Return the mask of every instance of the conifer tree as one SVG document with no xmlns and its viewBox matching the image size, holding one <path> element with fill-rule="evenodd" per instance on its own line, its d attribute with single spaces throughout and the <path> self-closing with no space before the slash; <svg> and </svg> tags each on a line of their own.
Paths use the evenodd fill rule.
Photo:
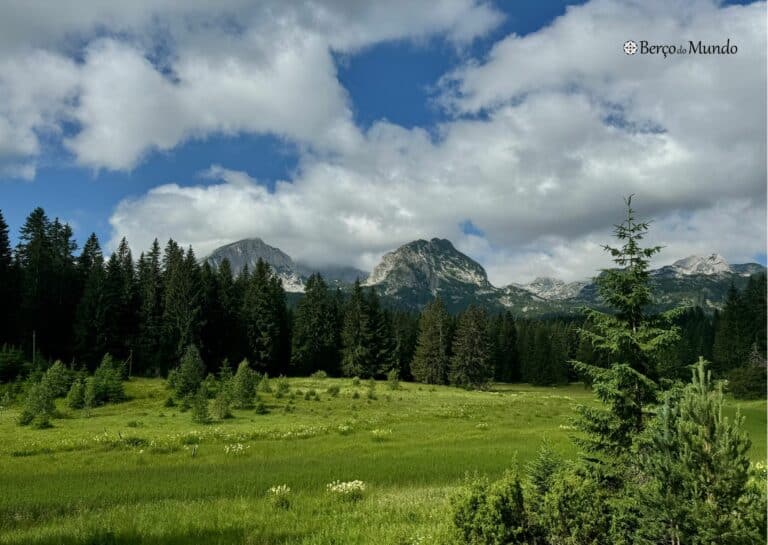
<svg viewBox="0 0 768 545">
<path fill-rule="evenodd" d="M 78 260 L 78 269 L 83 287 L 82 294 L 76 310 L 76 315 L 74 327 L 75 345 L 75 352 L 81 362 L 86 364 L 89 369 L 95 369 L 101 357 L 107 350 L 105 339 L 105 327 L 104 320 L 108 319 L 103 310 L 103 305 L 105 273 L 103 256 L 97 236 L 93 232 L 89 237 Z"/>
<path fill-rule="evenodd" d="M 491 358 L 491 344 L 487 329 L 487 319 L 485 313 L 480 307 L 470 306 L 460 317 L 452 348 L 453 355 L 450 362 L 449 379 L 452 385 L 464 387 L 481 387 L 487 384 L 493 377 L 493 370 Z"/>
<path fill-rule="evenodd" d="M 371 351 L 371 347 L 368 342 L 370 338 L 370 326 L 365 306 L 366 306 L 364 295 L 359 280 L 356 280 L 350 297 L 345 307 L 344 320 L 341 334 L 342 348 L 342 373 L 346 376 L 366 377 L 368 371 L 372 366 L 373 357 Z"/>
<path fill-rule="evenodd" d="M 164 311 L 163 318 L 167 347 L 170 359 L 178 359 L 187 345 L 198 343 L 200 322 L 201 300 L 199 269 L 194 253 L 190 247 L 186 253 L 172 240 L 167 245 L 164 257 Z"/>
<path fill-rule="evenodd" d="M 514 318 L 510 312 L 506 311 L 497 315 L 489 325 L 490 333 L 492 338 L 494 375 L 496 380 L 503 382 L 515 382 L 520 380 L 519 358 L 517 348 L 517 330 Z"/>
<path fill-rule="evenodd" d="M 19 317 L 18 313 L 19 307 L 19 299 L 18 270 L 13 259 L 9 235 L 8 227 L 0 209 L 0 299 L 3 303 L 0 307 L 0 344 L 17 342 L 19 334 Z"/>
<path fill-rule="evenodd" d="M 254 372 L 250 367 L 248 360 L 243 360 L 239 365 L 232 381 L 232 398 L 237 408 L 245 409 L 253 406 L 254 399 L 256 395 L 256 377 Z"/>
<path fill-rule="evenodd" d="M 415 353 L 411 366 L 411 372 L 415 381 L 431 384 L 443 384 L 447 383 L 450 358 L 451 337 L 450 332 L 450 318 L 441 299 L 437 297 L 434 301 L 428 304 L 421 313 L 419 325 L 419 334 Z"/>
<path fill-rule="evenodd" d="M 166 370 L 167 363 L 162 360 L 163 336 L 163 303 L 161 257 L 161 249 L 156 238 L 147 254 L 142 254 L 138 262 L 137 278 L 138 306 L 138 321 L 136 351 L 136 359 L 143 370 Z"/>
<path fill-rule="evenodd" d="M 249 346 L 249 351 L 255 363 L 265 370 L 274 374 L 278 374 L 283 371 L 289 357 L 290 345 L 288 326 L 288 316 L 284 292 L 281 281 L 273 272 L 267 263 L 260 259 L 255 269 L 249 278 L 244 297 L 242 314 Z"/>
<path fill-rule="evenodd" d="M 693 380 L 683 391 L 666 393 L 653 423 L 641 437 L 639 462 L 640 476 L 632 497 L 640 512 L 637 539 L 638 544 L 677 543 L 705 544 L 716 543 L 748 544 L 765 542 L 766 514 L 764 477 L 760 485 L 750 483 L 750 441 L 743 427 L 744 419 L 738 414 L 733 420 L 723 416 L 724 401 L 721 389 L 713 384 L 706 362 L 701 358 L 693 371 Z"/>
<path fill-rule="evenodd" d="M 340 330 L 339 317 L 336 312 L 336 307 L 321 275 L 313 273 L 306 282 L 305 295 L 297 305 L 292 333 L 292 340 L 291 363 L 299 374 L 308 375 L 318 370 L 335 373 L 338 367 L 340 338 Z"/>
<path fill-rule="evenodd" d="M 596 394 L 608 410 L 584 406 L 580 407 L 580 427 L 585 435 L 582 444 L 591 453 L 608 455 L 612 463 L 619 464 L 622 456 L 626 455 L 634 437 L 644 429 L 646 408 L 656 401 L 657 386 L 653 379 L 656 374 L 656 361 L 659 354 L 679 339 L 678 328 L 671 323 L 681 313 L 680 308 L 653 318 L 647 315 L 646 310 L 652 300 L 649 281 L 649 259 L 660 251 L 660 246 L 643 248 L 641 244 L 650 224 L 636 220 L 631 195 L 626 201 L 626 216 L 623 222 L 615 226 L 614 234 L 622 245 L 618 248 L 604 246 L 619 268 L 603 270 L 596 280 L 600 295 L 614 312 L 610 314 L 595 310 L 586 310 L 586 316 L 589 327 L 580 331 L 595 348 L 610 357 L 610 368 L 601 368 L 582 362 L 574 362 L 576 369 L 591 381 Z"/>
<path fill-rule="evenodd" d="M 189 345 L 184 354 L 173 378 L 173 386 L 176 393 L 177 397 L 182 398 L 194 394 L 198 389 L 203 379 L 205 367 L 201 357 L 199 351 L 195 345 Z"/>
<path fill-rule="evenodd" d="M 205 384 L 201 383 L 198 387 L 191 401 L 191 416 L 193 422 L 204 424 L 210 422 L 210 416 L 208 404 L 208 392 Z"/>
</svg>

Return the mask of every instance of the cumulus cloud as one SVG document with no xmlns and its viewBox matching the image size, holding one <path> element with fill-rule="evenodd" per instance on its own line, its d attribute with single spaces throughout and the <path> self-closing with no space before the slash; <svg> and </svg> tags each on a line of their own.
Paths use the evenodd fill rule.
<svg viewBox="0 0 768 545">
<path fill-rule="evenodd" d="M 299 143 L 300 163 L 291 179 L 277 182 L 271 192 L 248 174 L 215 165 L 200 175 L 218 182 L 192 186 L 166 184 L 119 203 L 111 219 L 115 240 L 124 235 L 137 247 L 146 247 L 155 236 L 193 245 L 200 255 L 239 238 L 258 236 L 304 262 L 352 264 L 369 270 L 384 252 L 415 238 L 446 237 L 487 266 L 492 281 L 499 285 L 549 274 L 571 280 L 587 277 L 608 263 L 600 248 L 610 237 L 612 224 L 620 220 L 622 197 L 635 192 L 640 215 L 655 218 L 653 240 L 668 246 L 658 266 L 693 253 L 722 252 L 731 262 L 746 261 L 765 249 L 766 109 L 766 58 L 765 3 L 725 7 L 713 2 L 643 2 L 595 0 L 569 10 L 548 26 L 526 36 L 506 35 L 483 58 L 471 59 L 442 78 L 436 100 L 450 117 L 438 127 L 407 129 L 381 120 L 364 131 L 353 125 L 349 98 L 337 79 L 331 51 L 351 54 L 382 40 L 425 37 L 441 32 L 460 45 L 498 24 L 499 14 L 486 4 L 455 0 L 436 3 L 338 2 L 264 3 L 266 12 L 234 1 L 220 4 L 224 23 L 211 29 L 196 19 L 206 10 L 193 1 L 172 27 L 169 54 L 151 56 L 152 26 L 135 13 L 123 20 L 129 40 L 106 36 L 88 43 L 71 83 L 60 87 L 48 111 L 15 124 L 32 137 L 27 148 L 10 152 L 25 158 L 37 152 L 36 130 L 63 115 L 81 127 L 64 141 L 80 163 L 96 168 L 131 169 L 150 149 L 169 150 L 185 140 L 215 133 L 268 132 Z M 738 46 L 738 54 L 718 56 L 625 56 L 620 47 L 627 38 L 658 43 L 722 43 L 728 38 Z M 483 234 L 466 234 L 462 228 L 470 220 Z M 154 9 L 175 10 L 158 1 Z"/>
<path fill-rule="evenodd" d="M 439 2 L 354 2 L 339 0 L 249 2 L 240 0 L 174 2 L 163 0 L 110 3 L 83 0 L 45 5 L 29 1 L 0 11 L 0 166 L 17 169 L 40 154 L 40 131 L 76 127 L 62 140 L 78 164 L 96 169 L 131 170 L 150 152 L 170 150 L 187 140 L 216 134 L 269 133 L 291 139 L 308 148 L 334 152 L 351 150 L 361 137 L 353 123 L 346 92 L 338 82 L 332 52 L 351 53 L 381 41 L 424 38 L 442 33 L 459 46 L 487 32 L 502 20 L 499 11 L 474 0 L 443 0 Z"/>
</svg>

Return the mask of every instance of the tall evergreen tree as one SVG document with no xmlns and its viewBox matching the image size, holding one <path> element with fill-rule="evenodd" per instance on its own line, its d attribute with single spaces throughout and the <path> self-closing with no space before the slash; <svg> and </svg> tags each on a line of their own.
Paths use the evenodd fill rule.
<svg viewBox="0 0 768 545">
<path fill-rule="evenodd" d="M 290 348 L 289 342 L 288 319 L 285 296 L 280 279 L 272 273 L 270 266 L 260 258 L 254 271 L 250 276 L 244 297 L 242 314 L 248 341 L 250 355 L 254 362 L 264 370 L 273 374 L 281 374 L 286 371 Z"/>
<path fill-rule="evenodd" d="M 163 289 L 164 301 L 163 318 L 167 359 L 178 361 L 186 347 L 193 344 L 197 345 L 199 341 L 199 332 L 201 304 L 199 269 L 194 253 L 191 248 L 185 253 L 174 241 L 170 239 L 164 254 L 164 285 Z"/>
<path fill-rule="evenodd" d="M 649 267 L 650 258 L 660 251 L 660 247 L 642 247 L 641 243 L 649 227 L 649 223 L 636 220 L 630 197 L 626 201 L 626 216 L 623 222 L 615 226 L 614 235 L 623 244 L 617 248 L 605 246 L 618 268 L 603 270 L 596 280 L 600 296 L 616 313 L 609 314 L 595 310 L 585 311 L 589 327 L 581 330 L 597 350 L 606 353 L 611 359 L 610 367 L 606 369 L 580 362 L 574 362 L 578 371 L 586 375 L 593 385 L 596 395 L 607 408 L 580 407 L 580 427 L 585 436 L 582 443 L 589 453 L 608 455 L 611 464 L 620 464 L 632 443 L 633 438 L 643 430 L 645 423 L 645 409 L 656 400 L 657 386 L 653 379 L 659 354 L 679 339 L 678 328 L 671 323 L 680 314 L 681 310 L 673 310 L 656 317 L 647 316 L 646 310 L 651 302 Z"/>
<path fill-rule="evenodd" d="M 447 384 L 450 359 L 451 333 L 450 318 L 441 299 L 437 297 L 434 301 L 428 304 L 422 311 L 419 324 L 419 334 L 415 353 L 411 366 L 411 372 L 415 381 L 432 384 Z"/>
<path fill-rule="evenodd" d="M 0 305 L 0 344 L 10 343 L 15 344 L 19 339 L 18 320 L 19 298 L 18 271 L 13 258 L 7 224 L 0 210 L 0 301 L 3 301 Z"/>
<path fill-rule="evenodd" d="M 338 372 L 340 352 L 340 322 L 336 307 L 326 284 L 321 275 L 313 274 L 308 279 L 305 288 L 305 294 L 298 304 L 296 310 L 292 335 L 292 341 L 291 364 L 299 374 L 307 375 L 319 369 L 333 374 Z"/>
<path fill-rule="evenodd" d="M 103 312 L 103 294 L 105 277 L 104 260 L 101 248 L 97 237 L 93 232 L 89 237 L 78 260 L 78 272 L 83 284 L 82 295 L 77 306 L 74 330 L 75 352 L 79 361 L 92 370 L 96 368 L 104 354 L 108 351 L 105 340 L 104 320 L 108 319 Z"/>
<path fill-rule="evenodd" d="M 163 336 L 163 301 L 161 261 L 161 249 L 156 238 L 147 254 L 142 254 L 138 262 L 137 279 L 138 311 L 138 323 L 135 359 L 137 363 L 137 370 L 144 371 L 165 371 L 167 363 L 162 360 Z"/>
<path fill-rule="evenodd" d="M 520 380 L 519 358 L 517 348 L 517 330 L 514 318 L 510 312 L 506 311 L 497 315 L 489 324 L 493 350 L 492 354 L 495 379 L 502 382 L 515 382 Z"/>
<path fill-rule="evenodd" d="M 369 374 L 372 366 L 373 358 L 370 347 L 367 341 L 370 336 L 370 326 L 368 319 L 364 294 L 360 282 L 356 279 L 351 295 L 345 306 L 343 325 L 341 334 L 342 348 L 342 354 L 341 371 L 346 376 L 353 376 L 364 377 Z"/>
<path fill-rule="evenodd" d="M 480 307 L 470 306 L 460 317 L 453 345 L 453 355 L 450 362 L 449 373 L 449 379 L 451 384 L 464 387 L 481 387 L 485 385 L 493 378 L 492 353 L 491 342 L 488 334 L 487 319 L 485 313 Z"/>
</svg>

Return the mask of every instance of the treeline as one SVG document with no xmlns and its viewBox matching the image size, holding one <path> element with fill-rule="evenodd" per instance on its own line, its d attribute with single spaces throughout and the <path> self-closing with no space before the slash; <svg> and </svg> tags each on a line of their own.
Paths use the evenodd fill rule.
<svg viewBox="0 0 768 545">
<path fill-rule="evenodd" d="M 200 263 L 191 247 L 184 249 L 171 239 L 162 248 L 157 240 L 135 259 L 125 238 L 107 259 L 93 233 L 78 254 L 71 228 L 37 208 L 28 216 L 19 233 L 19 244 L 12 251 L 7 227 L 0 213 L 0 349 L 0 381 L 9 381 L 29 372 L 30 354 L 40 367 L 55 358 L 93 372 L 106 353 L 125 363 L 129 375 L 164 375 L 177 366 L 187 347 L 196 345 L 208 372 L 215 372 L 224 361 L 235 363 L 247 359 L 257 371 L 271 375 L 307 375 L 321 370 L 333 375 L 383 377 L 394 368 L 401 378 L 430 383 L 477 387 L 492 380 L 549 385 L 575 380 L 570 360 L 601 364 L 599 355 L 579 331 L 584 322 L 571 319 L 531 320 L 514 318 L 511 313 L 490 314 L 474 306 L 452 317 L 438 298 L 417 315 L 384 307 L 376 292 L 356 283 L 348 294 L 328 286 L 320 275 L 309 277 L 304 296 L 290 309 L 280 281 L 264 261 L 236 276 L 226 260 L 216 269 L 206 262 Z M 678 319 L 683 338 L 669 353 L 669 366 L 659 368 L 658 374 L 675 378 L 687 376 L 687 366 L 701 355 L 715 361 L 715 368 L 723 374 L 765 354 L 765 321 L 756 317 L 765 315 L 765 277 L 752 279 L 743 293 L 732 289 L 723 314 L 712 317 L 695 308 Z"/>
</svg>

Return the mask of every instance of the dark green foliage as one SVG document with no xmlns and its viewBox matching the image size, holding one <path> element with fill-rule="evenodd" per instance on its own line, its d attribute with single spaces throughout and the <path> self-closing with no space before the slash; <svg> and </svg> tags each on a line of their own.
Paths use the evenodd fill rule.
<svg viewBox="0 0 768 545">
<path fill-rule="evenodd" d="M 511 313 L 508 311 L 497 315 L 489 321 L 489 334 L 492 341 L 492 360 L 495 380 L 503 382 L 517 382 L 521 379 L 519 357 L 517 349 L 517 330 L 514 318 Z"/>
<path fill-rule="evenodd" d="M 85 381 L 81 379 L 77 379 L 72 384 L 66 397 L 66 403 L 69 408 L 74 409 L 81 409 L 85 407 L 85 392 L 86 390 Z"/>
<path fill-rule="evenodd" d="M 392 368 L 387 374 L 387 384 L 390 390 L 396 390 L 400 389 L 400 385 L 399 374 L 397 369 Z"/>
<path fill-rule="evenodd" d="M 192 421 L 196 423 L 210 423 L 210 417 L 208 405 L 208 391 L 204 384 L 201 383 L 196 393 L 192 396 L 190 408 Z"/>
<path fill-rule="evenodd" d="M 449 374 L 449 380 L 452 385 L 464 387 L 483 387 L 493 378 L 492 353 L 492 347 L 488 332 L 487 319 L 484 311 L 478 307 L 470 306 L 460 317 L 452 349 L 453 355 L 450 361 Z"/>
<path fill-rule="evenodd" d="M 201 302 L 200 281 L 200 271 L 194 253 L 191 248 L 185 253 L 174 240 L 169 240 L 164 253 L 163 262 L 164 303 L 163 308 L 163 333 L 164 349 L 166 358 L 177 361 L 188 347 L 198 342 L 200 323 Z"/>
<path fill-rule="evenodd" d="M 239 408 L 249 408 L 253 406 L 254 399 L 256 395 L 256 377 L 254 372 L 250 367 L 248 360 L 243 360 L 239 365 L 232 381 L 232 398 L 235 406 Z"/>
<path fill-rule="evenodd" d="M 74 378 L 73 373 L 65 367 L 62 362 L 57 360 L 46 372 L 45 375 L 54 397 L 62 397 L 67 394 Z"/>
<path fill-rule="evenodd" d="M 340 310 L 320 274 L 312 274 L 307 281 L 304 296 L 300 301 L 296 309 L 292 337 L 291 364 L 299 374 L 308 375 L 319 370 L 326 372 L 336 372 L 338 367 L 340 346 Z"/>
<path fill-rule="evenodd" d="M 193 394 L 197 392 L 202 381 L 205 368 L 199 352 L 195 345 L 189 345 L 186 350 L 177 369 L 171 381 L 177 397 L 182 398 Z"/>
<path fill-rule="evenodd" d="M 123 364 L 112 358 L 111 354 L 106 354 L 101 363 L 92 376 L 86 380 L 86 387 L 85 398 L 87 407 L 92 407 L 110 402 L 119 402 L 125 400 L 125 395 L 123 381 L 123 377 L 125 372 Z"/>
<path fill-rule="evenodd" d="M 290 357 L 289 321 L 284 292 L 280 279 L 272 273 L 271 267 L 260 259 L 255 269 L 248 280 L 243 302 L 242 313 L 250 354 L 257 367 L 273 373 L 281 372 Z"/>
<path fill-rule="evenodd" d="M 518 475 L 508 472 L 504 477 L 492 484 L 483 479 L 475 479 L 466 486 L 465 490 L 452 500 L 453 522 L 460 542 L 467 545 L 509 545 L 530 543 L 534 535 L 529 523 L 529 517 L 525 506 L 522 487 Z"/>
<path fill-rule="evenodd" d="M 365 292 L 356 280 L 350 299 L 346 305 L 341 336 L 342 344 L 342 373 L 346 376 L 372 377 L 384 373 L 393 366 L 395 354 L 392 341 L 391 324 L 386 312 L 381 308 L 378 296 L 373 288 Z"/>
<path fill-rule="evenodd" d="M 36 428 L 41 429 L 50 427 L 50 421 L 54 414 L 55 410 L 55 398 L 54 391 L 48 377 L 44 375 L 41 381 L 33 383 L 26 394 L 23 408 L 18 418 L 19 425 L 31 425 Z"/>
<path fill-rule="evenodd" d="M 639 508 L 638 543 L 688 543 L 700 545 L 712 543 L 745 544 L 765 542 L 766 513 L 763 482 L 759 490 L 750 485 L 749 439 L 742 428 L 743 418 L 738 416 L 733 421 L 723 416 L 723 396 L 721 390 L 713 384 L 705 362 L 701 358 L 694 370 L 692 382 L 680 394 L 676 392 L 666 394 L 654 420 L 639 441 L 639 468 L 641 475 L 632 496 Z"/>
<path fill-rule="evenodd" d="M 0 383 L 4 382 L 8 382 L 17 378 L 25 375 L 28 371 L 24 354 L 21 350 L 4 344 L 0 349 Z"/>
<path fill-rule="evenodd" d="M 719 315 L 716 323 L 713 349 L 714 371 L 723 376 L 733 369 L 746 365 L 749 361 L 751 352 L 755 349 L 762 358 L 766 359 L 766 275 L 751 276 L 743 292 L 739 292 L 733 285 L 729 291 L 724 309 Z"/>
<path fill-rule="evenodd" d="M 431 384 L 447 384 L 450 359 L 451 329 L 449 316 L 439 296 L 424 308 L 419 323 L 419 333 L 416 350 L 411 365 L 411 373 L 415 381 Z"/>
<path fill-rule="evenodd" d="M 728 373 L 727 378 L 728 391 L 736 398 L 741 399 L 758 399 L 766 397 L 766 384 L 767 378 L 766 371 L 766 367 L 761 365 L 748 365 L 734 369 Z"/>
<path fill-rule="evenodd" d="M 587 310 L 586 315 L 589 328 L 582 328 L 581 333 L 595 349 L 610 358 L 610 367 L 602 368 L 582 362 L 575 362 L 576 369 L 590 381 L 597 396 L 605 404 L 606 410 L 584 407 L 580 408 L 580 426 L 585 435 L 582 444 L 591 454 L 607 454 L 612 462 L 620 464 L 621 456 L 627 453 L 634 436 L 641 432 L 645 425 L 644 412 L 646 407 L 656 401 L 657 386 L 653 379 L 657 374 L 658 360 L 679 338 L 678 328 L 672 322 L 681 311 L 670 311 L 660 316 L 650 317 L 644 312 L 651 301 L 648 270 L 650 258 L 660 251 L 659 247 L 644 248 L 640 245 L 648 228 L 648 223 L 636 221 L 629 197 L 627 201 L 626 219 L 615 228 L 615 236 L 622 244 L 621 248 L 605 247 L 619 268 L 604 270 L 596 280 L 600 295 L 616 313 L 608 314 L 595 310 Z"/>
</svg>

